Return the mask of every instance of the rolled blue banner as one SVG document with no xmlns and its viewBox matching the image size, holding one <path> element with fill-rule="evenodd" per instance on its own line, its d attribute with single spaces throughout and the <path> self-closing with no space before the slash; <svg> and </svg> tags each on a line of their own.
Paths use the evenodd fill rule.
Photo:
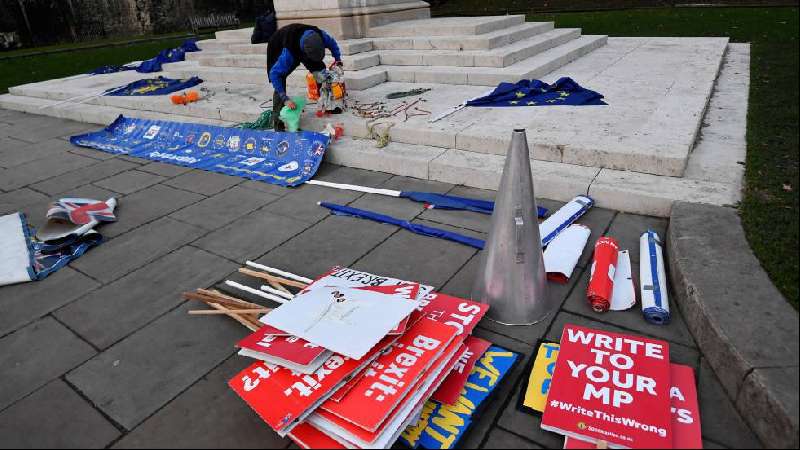
<svg viewBox="0 0 800 450">
<path fill-rule="evenodd" d="M 657 325 L 668 325 L 671 320 L 667 291 L 667 285 L 661 241 L 657 233 L 649 229 L 640 238 L 640 269 L 641 295 L 643 316 L 649 323 Z"/>
</svg>

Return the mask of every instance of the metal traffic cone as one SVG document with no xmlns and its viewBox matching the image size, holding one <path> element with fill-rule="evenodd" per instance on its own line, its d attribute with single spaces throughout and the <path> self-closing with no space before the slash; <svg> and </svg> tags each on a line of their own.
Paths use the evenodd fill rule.
<svg viewBox="0 0 800 450">
<path fill-rule="evenodd" d="M 481 255 L 480 263 L 472 293 L 472 300 L 491 305 L 487 315 L 490 319 L 505 325 L 532 325 L 544 319 L 557 308 L 558 304 L 547 295 L 546 278 L 532 177 L 529 151 L 525 129 L 516 129 L 513 133 L 495 203 L 489 236 Z"/>
</svg>

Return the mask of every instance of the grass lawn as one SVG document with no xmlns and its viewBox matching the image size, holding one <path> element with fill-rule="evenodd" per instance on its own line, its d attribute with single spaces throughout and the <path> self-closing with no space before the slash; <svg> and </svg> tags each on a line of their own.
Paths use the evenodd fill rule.
<svg viewBox="0 0 800 450">
<path fill-rule="evenodd" d="M 606 34 L 612 36 L 729 36 L 733 42 L 751 42 L 751 82 L 747 137 L 746 190 L 740 211 L 750 245 L 775 283 L 794 307 L 798 308 L 798 229 L 798 91 L 798 7 L 775 8 L 668 8 L 549 14 L 528 14 L 528 21 L 555 21 L 557 27 L 581 27 L 586 34 Z M 481 14 L 493 14 L 487 9 L 487 2 L 474 0 L 451 0 L 433 12 L 438 15 L 455 12 Z M 519 0 L 497 0 L 489 6 L 494 12 L 519 11 L 525 4 Z"/>
<path fill-rule="evenodd" d="M 148 59 L 157 55 L 162 49 L 178 47 L 186 38 L 172 39 L 101 48 L 86 49 L 45 55 L 14 58 L 6 60 L 0 60 L 0 94 L 7 92 L 8 88 L 17 85 L 85 73 L 100 66 L 125 64 L 132 61 Z M 25 53 L 30 53 L 34 49 L 25 49 Z M 0 53 L 0 57 L 13 53 Z M 53 49 L 51 47 L 41 49 Z"/>
</svg>

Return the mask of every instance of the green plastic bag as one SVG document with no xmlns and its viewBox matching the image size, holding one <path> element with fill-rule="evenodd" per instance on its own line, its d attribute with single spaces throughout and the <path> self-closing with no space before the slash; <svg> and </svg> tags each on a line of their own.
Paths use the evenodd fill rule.
<svg viewBox="0 0 800 450">
<path fill-rule="evenodd" d="M 300 128 L 300 118 L 302 114 L 302 111 L 307 101 L 305 97 L 298 96 L 291 99 L 296 105 L 296 109 L 292 110 L 288 106 L 284 106 L 281 110 L 279 116 L 280 120 L 285 124 L 288 131 L 291 132 L 297 132 Z"/>
</svg>

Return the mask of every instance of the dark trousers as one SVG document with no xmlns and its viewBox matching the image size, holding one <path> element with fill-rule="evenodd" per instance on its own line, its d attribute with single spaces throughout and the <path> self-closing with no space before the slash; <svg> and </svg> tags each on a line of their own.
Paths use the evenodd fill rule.
<svg viewBox="0 0 800 450">
<path fill-rule="evenodd" d="M 273 102 L 272 115 L 273 129 L 276 131 L 285 131 L 285 124 L 279 119 L 280 112 L 284 105 L 284 101 L 278 93 L 274 91 L 273 96 Z"/>
</svg>

